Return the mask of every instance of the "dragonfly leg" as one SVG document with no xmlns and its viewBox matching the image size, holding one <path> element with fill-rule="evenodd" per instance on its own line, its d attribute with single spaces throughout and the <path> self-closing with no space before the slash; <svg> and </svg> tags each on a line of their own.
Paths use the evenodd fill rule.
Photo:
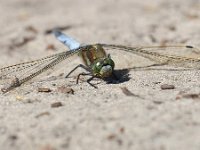
<svg viewBox="0 0 200 150">
<path fill-rule="evenodd" d="M 97 88 L 96 86 L 89 82 L 92 80 L 96 77 L 97 76 L 95 76 L 91 73 L 83 73 L 85 72 L 81 73 L 77 76 L 76 84 L 78 84 L 80 76 L 82 75 L 83 76 L 87 76 L 87 75 L 91 76 L 87 81 L 87 83 L 91 85 L 92 87 Z"/>
<path fill-rule="evenodd" d="M 78 65 L 68 73 L 65 77 L 66 78 L 70 77 L 68 76 L 70 75 L 77 69 L 80 67 L 91 73 L 91 70 L 87 67 L 81 64 Z"/>
<path fill-rule="evenodd" d="M 92 87 L 97 88 L 96 86 L 89 82 L 93 79 L 97 77 L 90 73 L 83 73 L 85 72 L 81 73 L 77 76 L 76 83 L 77 85 L 80 77 L 81 76 L 91 76 L 88 80 L 87 78 L 87 83 L 92 86 Z"/>
<path fill-rule="evenodd" d="M 91 76 L 87 81 L 87 83 L 91 85 L 92 87 L 97 88 L 98 88 L 98 87 L 91 83 L 89 82 L 92 80 L 97 76 Z"/>
<path fill-rule="evenodd" d="M 83 76 L 87 76 L 87 75 L 91 76 L 93 74 L 89 73 L 83 73 L 85 72 L 78 74 L 76 81 L 76 84 L 78 84 L 81 74 Z"/>
</svg>

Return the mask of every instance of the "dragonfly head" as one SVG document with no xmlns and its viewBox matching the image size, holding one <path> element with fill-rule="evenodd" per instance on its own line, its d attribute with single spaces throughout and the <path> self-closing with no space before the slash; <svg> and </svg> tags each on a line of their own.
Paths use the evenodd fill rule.
<svg viewBox="0 0 200 150">
<path fill-rule="evenodd" d="M 105 78 L 111 76 L 113 72 L 114 68 L 115 65 L 113 60 L 111 58 L 109 54 L 106 58 L 104 58 L 96 60 L 96 61 L 93 66 L 93 70 L 96 75 L 102 78 Z"/>
</svg>

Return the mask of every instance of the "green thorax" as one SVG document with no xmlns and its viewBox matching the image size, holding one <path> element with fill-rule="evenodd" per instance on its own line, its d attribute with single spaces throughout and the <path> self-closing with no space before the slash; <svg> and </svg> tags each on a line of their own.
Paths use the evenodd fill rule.
<svg viewBox="0 0 200 150">
<path fill-rule="evenodd" d="M 81 57 L 85 65 L 91 68 L 92 71 L 95 76 L 102 77 L 102 78 L 107 77 L 111 75 L 114 69 L 115 63 L 114 65 L 114 61 L 111 59 L 110 55 L 107 55 L 105 51 L 101 45 L 97 44 L 95 45 L 89 46 L 82 50 L 79 54 Z"/>
</svg>

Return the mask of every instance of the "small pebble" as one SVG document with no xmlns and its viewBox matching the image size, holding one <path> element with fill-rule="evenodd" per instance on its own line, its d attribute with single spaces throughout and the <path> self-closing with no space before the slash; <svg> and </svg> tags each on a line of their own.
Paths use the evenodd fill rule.
<svg viewBox="0 0 200 150">
<path fill-rule="evenodd" d="M 63 86 L 59 87 L 57 89 L 58 92 L 68 94 L 74 94 L 74 90 L 71 88 Z"/>
<path fill-rule="evenodd" d="M 47 50 L 56 50 L 55 46 L 52 44 L 48 44 L 46 47 Z"/>
<path fill-rule="evenodd" d="M 18 136 L 16 135 L 11 135 L 8 137 L 12 140 L 17 140 Z"/>
<path fill-rule="evenodd" d="M 163 84 L 162 86 L 161 84 L 161 89 L 164 90 L 171 89 L 175 89 L 175 86 L 173 85 Z"/>
<path fill-rule="evenodd" d="M 51 92 L 51 89 L 49 88 L 38 88 L 38 92 Z"/>
<path fill-rule="evenodd" d="M 135 96 L 135 94 L 133 94 L 130 90 L 125 87 L 121 87 L 122 92 L 127 96 Z"/>
<path fill-rule="evenodd" d="M 24 100 L 24 97 L 19 95 L 17 95 L 16 98 L 16 100 L 20 101 Z"/>
<path fill-rule="evenodd" d="M 107 136 L 108 141 L 109 140 L 112 140 L 116 138 L 117 137 L 116 134 L 111 134 Z"/>
<path fill-rule="evenodd" d="M 51 107 L 54 108 L 63 106 L 64 105 L 60 102 L 55 102 L 51 104 Z"/>
<path fill-rule="evenodd" d="M 184 94 L 180 95 L 180 94 L 176 96 L 176 100 L 178 100 L 182 98 L 191 99 L 195 99 L 195 100 L 200 98 L 200 95 L 198 94 L 192 93 L 188 93 L 190 94 Z"/>
<path fill-rule="evenodd" d="M 42 116 L 47 116 L 51 114 L 48 112 L 43 112 L 39 114 L 34 117 L 38 118 Z"/>
<path fill-rule="evenodd" d="M 38 31 L 35 27 L 31 26 L 28 26 L 24 29 L 27 31 L 35 33 L 38 33 Z"/>
</svg>

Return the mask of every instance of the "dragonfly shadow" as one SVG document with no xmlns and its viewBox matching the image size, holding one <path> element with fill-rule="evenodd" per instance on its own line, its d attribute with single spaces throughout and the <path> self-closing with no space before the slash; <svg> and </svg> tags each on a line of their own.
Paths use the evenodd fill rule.
<svg viewBox="0 0 200 150">
<path fill-rule="evenodd" d="M 131 78 L 129 73 L 131 70 L 138 71 L 151 71 L 156 70 L 173 71 L 189 71 L 193 69 L 189 68 L 153 68 L 156 67 L 163 66 L 167 64 L 153 64 L 153 65 L 138 67 L 134 67 L 122 69 L 117 69 L 115 70 L 113 75 L 111 77 L 107 78 L 104 79 L 104 82 L 105 80 L 107 84 L 117 84 L 126 82 L 130 80 Z"/>
<path fill-rule="evenodd" d="M 130 79 L 129 75 L 130 77 L 129 71 L 131 70 L 127 69 L 116 69 L 115 71 L 114 69 L 114 74 L 111 76 L 113 77 L 105 78 L 106 83 L 109 84 L 117 84 L 129 81 Z"/>
</svg>

